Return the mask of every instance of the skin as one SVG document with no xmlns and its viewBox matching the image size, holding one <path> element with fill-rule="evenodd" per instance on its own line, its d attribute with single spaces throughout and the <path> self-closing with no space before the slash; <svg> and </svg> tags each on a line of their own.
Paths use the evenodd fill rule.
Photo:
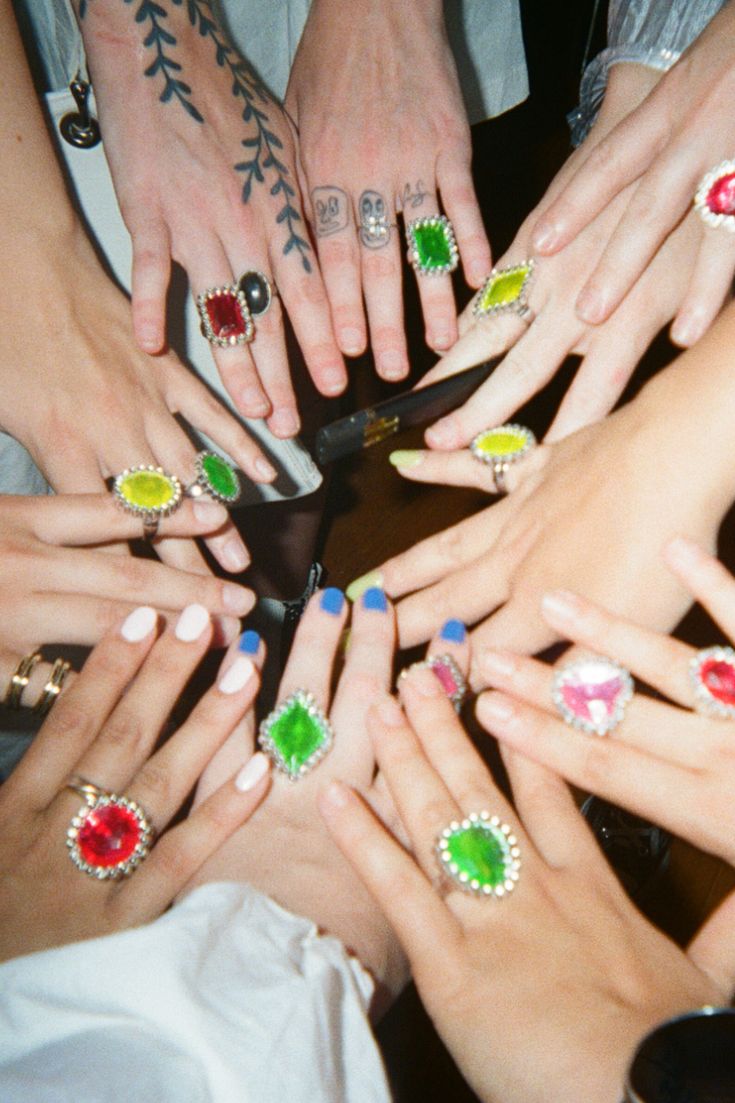
<svg viewBox="0 0 735 1103">
<path fill-rule="evenodd" d="M 172 707 L 210 644 L 212 629 L 204 609 L 200 633 L 195 640 L 179 640 L 172 625 L 159 638 L 152 609 L 152 628 L 143 639 L 131 643 L 123 634 L 124 624 L 110 630 L 89 658 L 84 671 L 57 702 L 26 755 L 0 790 L 0 823 L 5 841 L 2 875 L 5 890 L 0 901 L 0 956 L 2 960 L 81 939 L 100 936 L 153 920 L 164 911 L 196 868 L 249 816 L 268 790 L 267 769 L 256 786 L 243 793 L 231 777 L 183 823 L 164 831 L 206 765 L 253 702 L 258 682 L 253 664 L 248 679 L 237 692 L 225 693 L 215 685 L 159 751 L 153 750 Z M 81 797 L 64 786 L 70 775 L 78 775 L 139 803 L 162 836 L 130 879 L 99 881 L 79 871 L 67 857 L 64 836 L 71 819 L 80 810 Z"/>
<path fill-rule="evenodd" d="M 707 967 L 679 949 L 635 911 L 606 862 L 562 781 L 512 751 L 504 755 L 513 794 L 514 807 L 501 795 L 453 711 L 425 672 L 417 672 L 401 688 L 403 709 L 387 695 L 370 709 L 368 724 L 381 771 L 409 837 L 410 850 L 401 846 L 354 789 L 335 781 L 320 799 L 320 810 L 334 838 L 392 924 L 411 962 L 412 974 L 428 1013 L 474 1092 L 486 1103 L 567 1103 L 572 1085 L 575 1098 L 618 1103 L 627 1062 L 641 1036 L 665 1017 L 707 1003 L 726 1003 L 733 984 L 727 939 Z M 435 853 L 435 840 L 446 825 L 483 808 L 510 826 L 520 848 L 521 866 L 518 883 L 507 899 L 480 899 L 458 890 L 440 874 Z"/>
<path fill-rule="evenodd" d="M 299 129 L 299 150 L 305 194 L 310 197 L 311 217 L 338 342 L 347 356 L 364 352 L 367 340 L 364 300 L 377 373 L 388 380 L 404 378 L 409 368 L 403 317 L 401 255 L 406 246 L 396 220 L 402 210 L 404 225 L 414 218 L 440 213 L 439 202 L 453 224 L 467 282 L 477 288 L 490 268 L 490 251 L 474 191 L 470 169 L 471 141 L 452 52 L 446 38 L 441 2 L 393 4 L 390 0 L 352 5 L 348 20 L 341 0 L 317 0 L 312 5 L 293 65 L 285 102 Z M 450 276 L 417 277 L 429 346 L 440 351 L 449 348 L 456 338 L 456 314 Z M 360 228 L 369 213 L 384 218 L 391 230 L 377 242 Z"/>
</svg>

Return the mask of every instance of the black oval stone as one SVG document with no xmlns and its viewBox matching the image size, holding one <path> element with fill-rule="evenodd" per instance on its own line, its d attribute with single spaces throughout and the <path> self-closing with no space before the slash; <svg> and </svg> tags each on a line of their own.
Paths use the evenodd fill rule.
<svg viewBox="0 0 735 1103">
<path fill-rule="evenodd" d="M 271 290 L 269 282 L 262 273 L 255 271 L 248 271 L 239 279 L 238 288 L 244 295 L 251 314 L 256 316 L 262 314 L 269 308 L 271 301 Z"/>
</svg>

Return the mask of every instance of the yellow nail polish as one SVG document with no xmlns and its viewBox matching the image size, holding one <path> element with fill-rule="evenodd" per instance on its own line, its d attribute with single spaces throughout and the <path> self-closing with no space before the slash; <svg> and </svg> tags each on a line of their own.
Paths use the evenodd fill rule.
<svg viewBox="0 0 735 1103">
<path fill-rule="evenodd" d="M 420 450 L 397 450 L 390 453 L 389 458 L 390 464 L 397 468 L 409 468 L 417 466 L 423 460 L 423 452 Z"/>
<path fill-rule="evenodd" d="M 383 578 L 381 572 L 377 570 L 373 570 L 360 577 L 355 580 L 347 587 L 345 592 L 349 601 L 354 602 L 359 599 L 366 590 L 372 587 L 377 587 L 382 588 L 383 584 Z"/>
</svg>

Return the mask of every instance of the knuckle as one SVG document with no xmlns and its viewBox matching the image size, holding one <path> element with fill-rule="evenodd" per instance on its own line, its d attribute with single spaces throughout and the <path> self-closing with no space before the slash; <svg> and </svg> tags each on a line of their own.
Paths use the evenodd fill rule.
<svg viewBox="0 0 735 1103">
<path fill-rule="evenodd" d="M 445 565 L 451 566 L 458 566 L 462 563 L 463 559 L 464 544 L 461 533 L 457 528 L 451 528 L 441 533 L 438 539 L 438 548 L 441 558 Z"/>
<path fill-rule="evenodd" d="M 136 790 L 144 794 L 141 802 L 145 808 L 149 804 L 157 806 L 165 806 L 169 804 L 172 792 L 172 785 L 170 773 L 159 763 L 153 759 L 148 761 L 139 773 L 136 782 Z"/>
<path fill-rule="evenodd" d="M 592 792 L 604 791 L 610 775 L 610 755 L 608 745 L 604 737 L 589 734 L 588 743 L 582 757 L 582 776 L 585 785 Z"/>
<path fill-rule="evenodd" d="M 133 756 L 148 745 L 148 732 L 142 718 L 137 712 L 126 706 L 120 706 L 104 726 L 101 737 L 106 747 L 123 751 L 128 755 Z"/>
<path fill-rule="evenodd" d="M 388 277 L 397 276 L 400 270 L 397 260 L 392 257 L 368 253 L 366 249 L 362 262 L 363 272 L 366 277 L 373 279 L 384 279 Z"/>
</svg>

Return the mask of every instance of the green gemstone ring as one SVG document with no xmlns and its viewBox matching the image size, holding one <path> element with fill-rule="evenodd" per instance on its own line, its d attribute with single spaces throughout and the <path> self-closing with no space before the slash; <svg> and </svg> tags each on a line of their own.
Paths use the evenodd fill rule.
<svg viewBox="0 0 735 1103">
<path fill-rule="evenodd" d="M 241 494 L 240 479 L 235 468 L 219 454 L 211 451 L 200 451 L 195 458 L 196 480 L 185 489 L 188 497 L 198 497 L 205 494 L 214 499 L 227 505 L 235 505 Z"/>
<path fill-rule="evenodd" d="M 183 487 L 178 478 L 153 465 L 138 465 L 124 471 L 114 479 L 112 493 L 117 503 L 128 512 L 143 519 L 144 537 L 149 540 L 155 537 L 161 519 L 173 513 L 181 504 L 183 497 Z"/>
<path fill-rule="evenodd" d="M 456 269 L 459 259 L 459 254 L 451 222 L 444 216 L 437 215 L 414 219 L 405 226 L 408 244 L 408 261 L 418 273 L 429 275 L 442 275 L 450 273 Z"/>
<path fill-rule="evenodd" d="M 286 774 L 291 781 L 295 781 L 313 769 L 330 750 L 334 740 L 334 735 L 331 725 L 312 694 L 306 690 L 298 689 L 276 707 L 260 725 L 259 734 L 259 746 L 270 758 L 277 769 Z"/>
<path fill-rule="evenodd" d="M 527 302 L 527 289 L 533 273 L 535 263 L 532 258 L 520 264 L 493 269 L 484 284 L 475 297 L 473 308 L 473 315 L 478 318 L 488 318 L 504 312 L 514 312 L 525 321 L 532 321 L 533 313 Z"/>
<path fill-rule="evenodd" d="M 454 821 L 442 831 L 437 842 L 436 853 L 442 872 L 463 891 L 485 898 L 493 897 L 501 898 L 513 890 L 519 878 L 520 852 L 512 828 L 484 810 L 478 813 L 472 813 L 462 821 Z"/>
<path fill-rule="evenodd" d="M 520 460 L 534 448 L 537 442 L 531 430 L 519 424 L 508 423 L 503 425 L 484 430 L 475 437 L 470 444 L 471 453 L 478 460 L 492 467 L 496 493 L 501 494 L 508 493 L 505 478 L 508 468 Z"/>
</svg>

